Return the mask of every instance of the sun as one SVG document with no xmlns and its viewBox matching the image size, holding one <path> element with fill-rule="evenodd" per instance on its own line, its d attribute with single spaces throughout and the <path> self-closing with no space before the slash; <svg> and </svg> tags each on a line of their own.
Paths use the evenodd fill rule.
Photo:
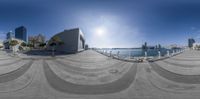
<svg viewBox="0 0 200 99">
<path fill-rule="evenodd" d="M 95 33 L 99 36 L 103 36 L 104 35 L 106 31 L 104 27 L 99 27 L 95 29 Z"/>
</svg>

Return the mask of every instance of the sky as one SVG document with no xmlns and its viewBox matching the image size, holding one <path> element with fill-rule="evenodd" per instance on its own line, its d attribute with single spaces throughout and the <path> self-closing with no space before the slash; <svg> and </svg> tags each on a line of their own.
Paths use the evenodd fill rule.
<svg viewBox="0 0 200 99">
<path fill-rule="evenodd" d="M 200 42 L 200 1 L 196 0 L 0 0 L 0 39 L 5 39 L 5 34 L 9 31 L 14 31 L 15 28 L 22 25 L 26 27 L 29 36 L 36 35 L 40 33 L 45 35 L 47 39 L 51 38 L 54 34 L 61 32 L 66 29 L 80 28 L 84 34 L 86 39 L 86 43 L 91 47 L 107 47 L 111 48 L 116 47 L 140 47 L 145 41 L 149 45 L 153 45 L 160 44 L 164 46 L 173 44 L 182 45 L 187 45 L 187 39 L 191 37 Z"/>
</svg>

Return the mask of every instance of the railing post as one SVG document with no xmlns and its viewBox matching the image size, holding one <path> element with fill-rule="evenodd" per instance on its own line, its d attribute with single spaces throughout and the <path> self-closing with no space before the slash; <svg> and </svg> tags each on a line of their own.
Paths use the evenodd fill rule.
<svg viewBox="0 0 200 99">
<path fill-rule="evenodd" d="M 175 52 L 173 49 L 172 57 L 173 55 L 174 57 Z"/>
<path fill-rule="evenodd" d="M 167 52 L 167 56 L 169 57 L 170 56 L 169 49 Z"/>
<path fill-rule="evenodd" d="M 158 52 L 158 58 L 160 59 L 161 58 L 161 54 L 159 50 Z"/>
<path fill-rule="evenodd" d="M 147 57 L 147 52 L 145 50 L 145 60 Z"/>
</svg>

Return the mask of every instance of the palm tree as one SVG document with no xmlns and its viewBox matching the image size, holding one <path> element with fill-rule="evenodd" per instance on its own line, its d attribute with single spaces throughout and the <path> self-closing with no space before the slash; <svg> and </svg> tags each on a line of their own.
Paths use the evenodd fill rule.
<svg viewBox="0 0 200 99">
<path fill-rule="evenodd" d="M 52 56 L 54 56 L 54 54 L 55 46 L 59 45 L 63 45 L 65 43 L 59 38 L 61 37 L 55 36 L 51 39 L 50 43 L 51 41 L 50 46 L 52 46 Z"/>
<path fill-rule="evenodd" d="M 31 44 L 34 49 L 35 47 L 35 45 L 37 41 L 37 38 L 35 37 L 30 37 L 29 42 L 30 40 L 30 44 Z"/>
<path fill-rule="evenodd" d="M 15 55 L 15 46 L 20 43 L 16 40 L 11 40 L 9 43 L 10 46 L 12 46 L 14 55 Z"/>
<path fill-rule="evenodd" d="M 24 41 L 23 43 L 22 41 L 21 46 L 26 47 L 27 45 Z"/>
</svg>

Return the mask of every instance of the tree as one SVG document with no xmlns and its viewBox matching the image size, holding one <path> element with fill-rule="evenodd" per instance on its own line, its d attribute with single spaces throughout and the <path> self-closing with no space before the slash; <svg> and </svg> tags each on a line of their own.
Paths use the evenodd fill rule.
<svg viewBox="0 0 200 99">
<path fill-rule="evenodd" d="M 45 45 L 46 47 L 46 43 L 40 43 L 39 46 L 40 48 L 44 48 Z"/>
<path fill-rule="evenodd" d="M 31 44 L 34 49 L 35 47 L 36 42 L 37 44 L 37 38 L 33 36 L 29 37 L 29 42 L 30 40 L 29 44 Z"/>
<path fill-rule="evenodd" d="M 21 45 L 22 47 L 26 47 L 28 45 L 24 42 L 22 42 Z"/>
<path fill-rule="evenodd" d="M 33 44 L 29 43 L 26 45 L 29 47 L 33 47 Z"/>
<path fill-rule="evenodd" d="M 10 47 L 11 45 L 13 49 L 13 53 L 15 54 L 15 46 L 20 43 L 16 40 L 11 40 L 9 43 Z"/>
<path fill-rule="evenodd" d="M 0 49 L 3 48 L 2 44 L 1 46 L 0 44 Z"/>
<path fill-rule="evenodd" d="M 54 56 L 54 54 L 55 46 L 59 45 L 63 45 L 65 43 L 59 38 L 61 37 L 55 36 L 51 39 L 50 43 L 51 41 L 50 46 L 52 46 L 52 56 Z"/>
</svg>

